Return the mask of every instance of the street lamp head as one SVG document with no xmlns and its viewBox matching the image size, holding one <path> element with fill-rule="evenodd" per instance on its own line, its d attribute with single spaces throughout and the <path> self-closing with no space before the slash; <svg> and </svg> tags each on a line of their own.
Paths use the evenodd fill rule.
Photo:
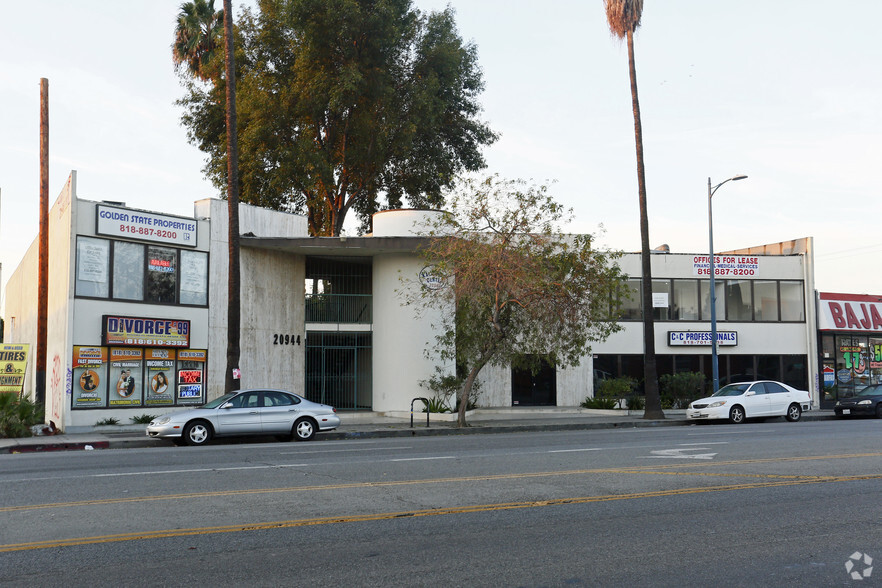
<svg viewBox="0 0 882 588">
<path fill-rule="evenodd" d="M 749 176 L 743 174 L 739 174 L 731 178 L 732 181 L 736 181 L 745 179 Z"/>
</svg>

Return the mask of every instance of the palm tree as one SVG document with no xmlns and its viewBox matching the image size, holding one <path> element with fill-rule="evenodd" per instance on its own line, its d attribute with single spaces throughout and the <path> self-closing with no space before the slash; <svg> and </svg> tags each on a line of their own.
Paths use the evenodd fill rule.
<svg viewBox="0 0 882 588">
<path fill-rule="evenodd" d="M 223 31 L 224 10 L 214 12 L 214 0 L 192 0 L 194 1 L 182 4 L 175 29 L 175 37 L 173 45 L 173 60 L 177 71 L 184 66 L 189 74 L 204 81 L 214 79 L 217 74 L 210 65 L 220 44 Z"/>
<path fill-rule="evenodd" d="M 639 105 L 634 54 L 633 34 L 640 24 L 643 7 L 643 0 L 603 0 L 608 23 L 611 33 L 620 39 L 625 38 L 627 42 L 630 80 L 635 134 L 640 220 L 642 271 L 642 288 L 644 336 L 644 376 L 646 400 L 644 418 L 649 419 L 665 418 L 661 408 L 656 361 L 654 327 L 652 308 L 652 286 L 648 221 L 643 153 L 642 128 Z"/>
<path fill-rule="evenodd" d="M 193 0 L 182 5 L 175 30 L 175 40 L 173 46 L 173 59 L 178 72 L 185 64 L 188 73 L 194 77 L 217 84 L 221 83 L 220 75 L 213 66 L 221 34 L 224 38 L 226 105 L 227 153 L 228 180 L 227 185 L 228 207 L 228 244 L 229 248 L 227 346 L 225 377 L 225 393 L 239 389 L 240 380 L 234 377 L 234 369 L 239 368 L 241 311 L 240 306 L 239 201 L 238 158 L 235 94 L 235 72 L 231 0 L 223 0 L 224 8 L 220 11 L 214 12 L 214 0 Z"/>
<path fill-rule="evenodd" d="M 239 192 L 237 130 L 235 95 L 235 70 L 231 0 L 223 0 L 223 25 L 225 44 L 226 109 L 227 149 L 227 167 L 228 175 L 227 182 L 229 233 L 228 319 L 227 330 L 228 337 L 227 354 L 227 365 L 225 381 L 225 392 L 239 389 L 240 380 L 233 377 L 233 368 L 238 369 L 240 353 L 240 300 L 239 227 Z"/>
</svg>

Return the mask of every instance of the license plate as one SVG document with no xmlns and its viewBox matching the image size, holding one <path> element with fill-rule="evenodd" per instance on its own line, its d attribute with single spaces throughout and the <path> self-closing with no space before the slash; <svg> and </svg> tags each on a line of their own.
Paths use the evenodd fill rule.
<svg viewBox="0 0 882 588">
<path fill-rule="evenodd" d="M 850 409 L 843 409 L 842 412 L 842 414 L 846 415 L 850 414 Z"/>
</svg>

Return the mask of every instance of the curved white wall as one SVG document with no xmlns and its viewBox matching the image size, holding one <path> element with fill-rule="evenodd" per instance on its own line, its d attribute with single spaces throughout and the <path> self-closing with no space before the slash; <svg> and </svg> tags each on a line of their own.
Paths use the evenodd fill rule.
<svg viewBox="0 0 882 588">
<path fill-rule="evenodd" d="M 402 209 L 385 211 L 374 214 L 372 218 L 373 231 L 371 236 L 378 237 L 411 236 L 415 236 L 428 231 L 427 223 L 445 213 L 441 211 L 431 210 Z"/>
<path fill-rule="evenodd" d="M 423 310 L 417 318 L 417 307 L 404 305 L 404 297 L 401 292 L 408 286 L 406 280 L 416 281 L 425 263 L 419 256 L 411 253 L 379 254 L 373 260 L 373 409 L 380 412 L 409 410 L 413 398 L 431 396 L 430 391 L 420 385 L 420 381 L 429 379 L 435 372 L 435 365 L 441 365 L 441 360 L 433 355 L 426 357 L 426 351 L 435 345 L 435 332 L 433 325 L 440 325 L 440 312 Z M 421 210 L 397 210 L 378 213 L 373 216 L 373 237 L 413 236 L 419 233 L 424 222 L 442 212 Z M 423 403 L 417 403 L 414 410 L 421 410 Z"/>
</svg>

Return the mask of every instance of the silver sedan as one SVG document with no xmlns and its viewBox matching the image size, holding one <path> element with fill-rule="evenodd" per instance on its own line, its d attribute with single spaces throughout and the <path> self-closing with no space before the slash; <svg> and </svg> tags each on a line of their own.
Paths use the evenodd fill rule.
<svg viewBox="0 0 882 588">
<path fill-rule="evenodd" d="M 268 435 L 287 440 L 307 441 L 313 439 L 316 432 L 333 430 L 341 424 L 334 407 L 310 401 L 296 394 L 281 390 L 261 389 L 257 390 L 244 390 L 224 395 L 198 408 L 163 415 L 150 422 L 146 430 L 149 437 L 170 439 L 179 444 L 202 445 L 210 441 L 213 437 L 255 435 Z"/>
</svg>

